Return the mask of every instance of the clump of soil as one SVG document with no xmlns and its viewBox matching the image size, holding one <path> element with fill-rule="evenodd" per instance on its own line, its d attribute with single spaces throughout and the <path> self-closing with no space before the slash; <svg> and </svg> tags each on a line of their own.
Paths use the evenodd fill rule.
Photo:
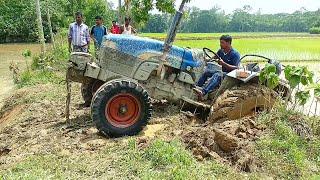
<svg viewBox="0 0 320 180">
<path fill-rule="evenodd" d="M 237 120 L 226 120 L 220 123 L 207 124 L 201 127 L 192 128 L 182 135 L 182 140 L 186 143 L 188 148 L 192 150 L 193 154 L 200 160 L 207 158 L 212 158 L 220 162 L 235 166 L 241 170 L 248 172 L 254 171 L 256 164 L 253 154 L 253 142 L 263 133 L 264 127 L 258 125 L 255 121 L 255 117 L 247 117 Z"/>
<path fill-rule="evenodd" d="M 250 85 L 235 87 L 227 90 L 216 99 L 212 107 L 207 123 L 200 128 L 192 128 L 183 135 L 183 140 L 193 152 L 195 156 L 201 159 L 210 157 L 222 162 L 226 162 L 231 165 L 235 166 L 244 171 L 249 172 L 254 171 L 256 165 L 253 153 L 253 143 L 262 134 L 264 127 L 258 125 L 255 120 L 255 115 L 258 110 L 267 110 L 272 107 L 275 101 L 276 93 L 265 87 L 255 84 Z"/>
<path fill-rule="evenodd" d="M 253 115 L 256 111 L 263 110 L 267 110 L 271 108 L 275 102 L 277 98 L 277 94 L 275 92 L 264 86 L 255 84 L 250 85 L 246 85 L 237 87 L 237 86 L 227 90 L 217 98 L 215 102 L 212 107 L 210 117 L 210 121 L 217 121 L 223 118 L 227 118 L 231 120 L 241 118 L 241 117 Z"/>
</svg>

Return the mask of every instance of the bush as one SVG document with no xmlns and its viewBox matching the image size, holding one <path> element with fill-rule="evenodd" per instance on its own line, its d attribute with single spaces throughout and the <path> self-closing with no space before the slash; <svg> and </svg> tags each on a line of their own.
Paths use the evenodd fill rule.
<svg viewBox="0 0 320 180">
<path fill-rule="evenodd" d="M 312 28 L 311 27 L 309 31 L 310 33 L 311 34 L 320 34 L 320 27 L 313 27 Z"/>
</svg>

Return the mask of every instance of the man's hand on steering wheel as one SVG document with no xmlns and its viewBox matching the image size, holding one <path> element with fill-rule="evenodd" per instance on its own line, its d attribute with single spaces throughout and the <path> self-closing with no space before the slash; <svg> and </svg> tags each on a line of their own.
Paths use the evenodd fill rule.
<svg viewBox="0 0 320 180">
<path fill-rule="evenodd" d="M 215 52 L 208 48 L 203 48 L 203 51 L 206 57 L 209 58 L 208 62 L 213 61 L 217 62 L 218 63 L 221 59 Z"/>
</svg>

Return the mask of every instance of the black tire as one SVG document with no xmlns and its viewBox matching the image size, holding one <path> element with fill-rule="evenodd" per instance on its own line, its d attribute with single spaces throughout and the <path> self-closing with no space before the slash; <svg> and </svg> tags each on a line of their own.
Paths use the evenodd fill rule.
<svg viewBox="0 0 320 180">
<path fill-rule="evenodd" d="M 83 99 L 86 103 L 91 104 L 91 102 L 93 98 L 93 96 L 97 90 L 104 82 L 99 80 L 92 80 L 85 83 L 82 83 L 81 86 L 81 92 Z"/>
<path fill-rule="evenodd" d="M 120 79 L 111 81 L 101 86 L 94 96 L 93 100 L 91 104 L 91 113 L 93 121 L 96 125 L 97 129 L 105 135 L 113 137 L 130 136 L 138 134 L 146 125 L 151 117 L 152 112 L 152 108 L 151 99 L 145 89 L 137 83 L 129 80 Z M 128 119 L 122 121 L 121 118 Z"/>
<path fill-rule="evenodd" d="M 83 100 L 87 103 L 91 103 L 92 97 L 93 99 L 93 94 L 91 90 L 92 88 L 92 83 L 82 83 L 81 86 L 81 93 Z"/>
</svg>

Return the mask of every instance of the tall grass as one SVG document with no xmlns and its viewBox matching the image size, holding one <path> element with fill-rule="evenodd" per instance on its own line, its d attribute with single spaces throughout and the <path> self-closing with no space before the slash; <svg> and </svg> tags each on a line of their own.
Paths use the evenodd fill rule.
<svg viewBox="0 0 320 180">
<path fill-rule="evenodd" d="M 307 33 L 296 33 L 276 32 L 226 32 L 224 33 L 178 33 L 176 37 L 178 40 L 189 39 L 197 39 L 201 40 L 208 39 L 215 39 L 220 38 L 221 35 L 228 34 L 232 35 L 235 38 L 250 38 L 269 37 L 315 37 Z M 154 38 L 159 39 L 163 39 L 166 37 L 166 33 L 142 33 L 144 34 L 139 34 L 139 36 Z"/>
<path fill-rule="evenodd" d="M 233 43 L 233 47 L 239 51 L 241 55 L 250 54 L 256 54 L 263 55 L 268 57 L 282 61 L 320 61 L 320 38 L 274 38 L 270 39 L 262 38 L 255 39 L 234 39 Z M 176 40 L 175 45 L 183 47 L 200 48 L 207 47 L 215 50 L 219 49 L 219 40 Z"/>
<path fill-rule="evenodd" d="M 66 63 L 69 56 L 67 45 L 67 43 L 64 37 L 64 33 L 56 35 L 56 43 L 55 48 L 49 47 L 43 56 L 41 56 L 38 54 L 33 55 L 31 65 L 31 69 L 23 72 L 18 76 L 19 78 L 15 81 L 19 88 L 26 86 L 30 86 L 38 84 L 55 83 L 63 81 L 64 77 L 64 70 L 66 69 L 67 63 Z M 48 43 L 47 46 L 51 46 Z"/>
</svg>

